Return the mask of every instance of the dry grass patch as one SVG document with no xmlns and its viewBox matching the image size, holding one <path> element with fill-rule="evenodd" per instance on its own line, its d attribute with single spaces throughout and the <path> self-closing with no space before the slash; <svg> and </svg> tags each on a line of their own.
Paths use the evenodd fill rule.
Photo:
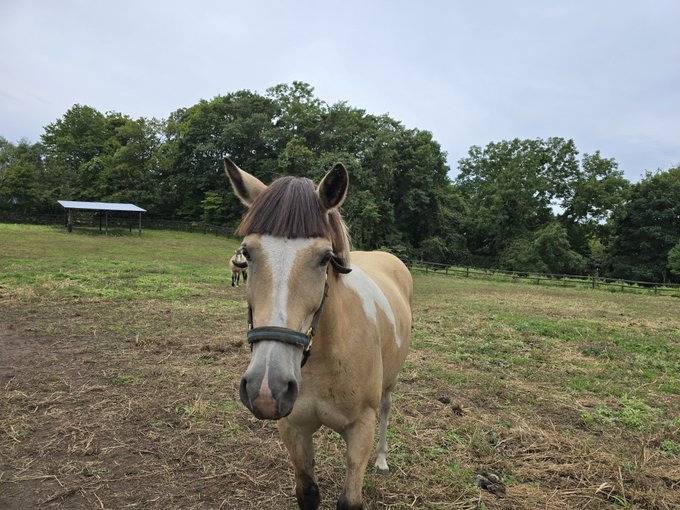
<svg viewBox="0 0 680 510">
<path fill-rule="evenodd" d="M 152 232 L 139 239 L 72 236 L 46 227 L 0 227 L 0 244 L 11 247 L 0 263 L 0 508 L 295 508 L 291 468 L 274 424 L 257 421 L 238 402 L 238 381 L 246 365 L 244 290 L 231 288 L 225 264 L 235 242 L 206 235 Z M 369 473 L 365 481 L 366 507 L 399 509 L 680 508 L 680 323 L 678 299 L 421 275 L 416 276 L 414 347 L 402 372 L 390 434 L 390 476 Z M 343 443 L 335 433 L 323 431 L 317 435 L 317 469 L 325 508 L 333 508 L 343 476 Z M 503 490 L 495 491 L 479 481 L 500 477 Z"/>
</svg>

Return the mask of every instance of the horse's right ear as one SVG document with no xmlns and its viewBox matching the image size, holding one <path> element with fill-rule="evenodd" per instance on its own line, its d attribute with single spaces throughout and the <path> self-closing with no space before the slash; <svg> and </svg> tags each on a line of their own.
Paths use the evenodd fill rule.
<svg viewBox="0 0 680 510">
<path fill-rule="evenodd" d="M 231 159 L 225 157 L 224 162 L 225 171 L 235 193 L 242 203 L 246 206 L 250 206 L 257 196 L 268 187 L 258 179 L 252 175 L 239 168 Z"/>
</svg>

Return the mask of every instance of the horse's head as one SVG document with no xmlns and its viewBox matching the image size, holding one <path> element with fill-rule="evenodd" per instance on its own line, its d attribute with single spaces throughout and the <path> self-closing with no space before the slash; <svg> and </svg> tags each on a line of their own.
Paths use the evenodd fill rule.
<svg viewBox="0 0 680 510">
<path fill-rule="evenodd" d="M 236 250 L 233 259 L 234 265 L 244 270 L 247 266 L 247 260 L 243 252 L 243 247 L 241 246 Z"/>
<path fill-rule="evenodd" d="M 338 210 L 346 195 L 349 176 L 343 164 L 336 164 L 317 186 L 309 179 L 297 177 L 282 177 L 267 186 L 226 159 L 225 168 L 235 193 L 248 209 L 237 231 L 243 237 L 242 252 L 247 261 L 249 274 L 247 285 L 250 326 L 248 338 L 252 348 L 251 361 L 241 381 L 240 398 L 256 417 L 263 419 L 278 419 L 291 414 L 301 383 L 301 367 L 308 354 L 309 342 L 320 317 L 327 285 L 329 264 L 338 272 L 348 272 L 349 244 L 345 227 Z"/>
</svg>

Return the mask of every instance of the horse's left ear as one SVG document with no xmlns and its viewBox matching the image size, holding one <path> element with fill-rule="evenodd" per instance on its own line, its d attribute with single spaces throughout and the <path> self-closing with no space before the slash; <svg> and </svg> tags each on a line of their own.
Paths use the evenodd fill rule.
<svg viewBox="0 0 680 510">
<path fill-rule="evenodd" d="M 267 186 L 254 176 L 242 170 L 229 158 L 224 158 L 224 165 L 225 171 L 232 185 L 233 190 L 242 203 L 248 208 L 258 195 L 268 188 Z"/>
<path fill-rule="evenodd" d="M 342 163 L 336 163 L 332 169 L 328 172 L 318 185 L 317 191 L 323 208 L 327 211 L 341 206 L 346 196 L 347 192 L 349 179 L 347 170 Z"/>
</svg>

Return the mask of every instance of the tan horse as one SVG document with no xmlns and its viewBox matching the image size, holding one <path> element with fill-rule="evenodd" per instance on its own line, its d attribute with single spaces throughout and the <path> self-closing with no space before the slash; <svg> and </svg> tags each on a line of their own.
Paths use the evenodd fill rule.
<svg viewBox="0 0 680 510">
<path fill-rule="evenodd" d="M 229 264 L 232 274 L 231 281 L 231 285 L 238 287 L 239 285 L 240 277 L 243 276 L 244 283 L 247 282 L 247 268 L 248 266 L 246 258 L 244 257 L 242 248 L 240 248 L 235 251 L 234 255 L 230 258 Z"/>
<path fill-rule="evenodd" d="M 225 168 L 235 193 L 248 208 L 237 231 L 244 239 L 242 246 L 249 268 L 247 288 L 250 329 L 248 337 L 252 350 L 250 363 L 241 381 L 240 398 L 257 418 L 278 420 L 280 434 L 289 452 L 295 472 L 297 502 L 301 509 L 317 509 L 321 500 L 314 476 L 313 434 L 322 425 L 339 432 L 347 443 L 347 471 L 343 491 L 337 503 L 337 509 L 362 509 L 362 483 L 372 450 L 377 414 L 380 418 L 376 466 L 379 470 L 388 471 L 386 438 L 391 394 L 410 345 L 411 323 L 412 277 L 400 259 L 383 252 L 349 252 L 349 239 L 338 209 L 346 197 L 349 175 L 342 164 L 335 165 L 317 187 L 308 178 L 282 177 L 267 186 L 226 159 Z"/>
</svg>

